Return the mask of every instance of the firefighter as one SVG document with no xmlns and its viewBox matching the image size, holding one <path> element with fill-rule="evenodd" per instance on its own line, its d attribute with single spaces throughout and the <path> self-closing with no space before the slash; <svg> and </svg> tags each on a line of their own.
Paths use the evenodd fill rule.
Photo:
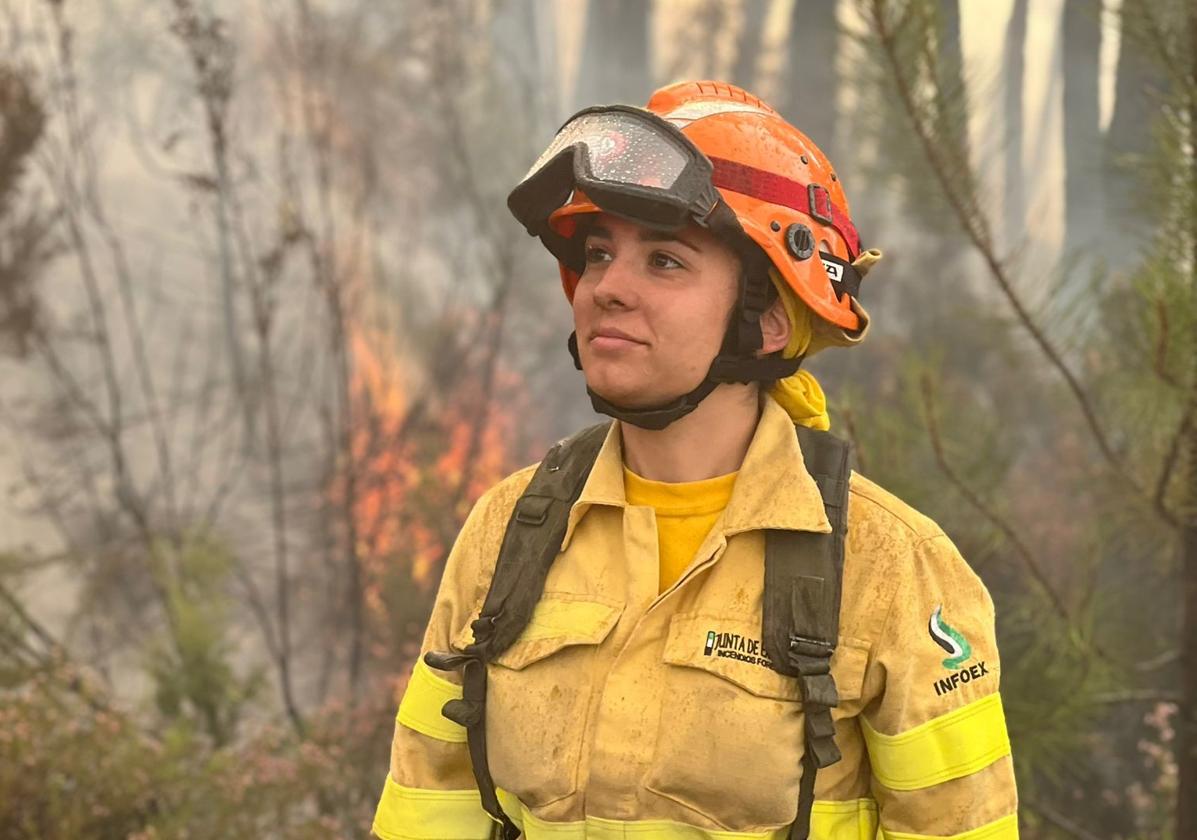
<svg viewBox="0 0 1197 840">
<path fill-rule="evenodd" d="M 556 257 L 576 328 L 568 344 L 595 410 L 614 420 L 575 436 L 487 491 L 473 508 L 449 556 L 417 664 L 399 706 L 390 767 L 372 830 L 382 840 L 492 838 L 817 838 L 823 840 L 943 837 L 998 840 L 1017 837 L 1016 791 L 1001 700 L 993 605 L 985 587 L 936 523 L 846 466 L 846 447 L 831 436 L 823 391 L 801 361 L 829 346 L 852 346 L 865 338 L 869 317 L 859 301 L 861 282 L 881 253 L 862 249 L 837 172 L 811 141 L 753 95 L 723 82 L 686 82 L 659 89 L 644 108 L 603 105 L 571 117 L 508 199 L 510 210 Z"/>
</svg>

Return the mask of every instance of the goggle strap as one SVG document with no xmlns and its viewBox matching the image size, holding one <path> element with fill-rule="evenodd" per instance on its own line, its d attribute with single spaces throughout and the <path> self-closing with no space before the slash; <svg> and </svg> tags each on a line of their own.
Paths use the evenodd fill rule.
<svg viewBox="0 0 1197 840">
<path fill-rule="evenodd" d="M 853 259 L 860 253 L 859 234 L 847 213 L 832 202 L 828 190 L 820 184 L 804 185 L 785 177 L 730 160 L 711 157 L 714 168 L 711 180 L 717 188 L 729 190 L 796 210 L 834 228 L 844 238 Z"/>
<path fill-rule="evenodd" d="M 580 275 L 585 267 L 584 256 L 582 244 L 577 237 L 566 238 L 547 228 L 538 235 L 541 241 L 548 251 L 570 270 Z"/>
</svg>

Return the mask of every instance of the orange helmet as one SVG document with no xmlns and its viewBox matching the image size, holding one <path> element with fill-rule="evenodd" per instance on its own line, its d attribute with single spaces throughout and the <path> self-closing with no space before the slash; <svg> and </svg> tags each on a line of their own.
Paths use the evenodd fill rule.
<svg viewBox="0 0 1197 840">
<path fill-rule="evenodd" d="M 826 158 L 812 142 L 761 101 L 737 87 L 715 81 L 673 84 L 654 93 L 645 108 L 617 105 L 588 107 L 569 118 L 506 201 L 514 216 L 558 258 L 564 291 L 571 302 L 584 265 L 578 221 L 583 214 L 607 212 L 657 229 L 677 230 L 694 221 L 724 239 L 743 260 L 740 293 L 721 347 L 702 382 L 691 391 L 657 407 L 637 408 L 615 405 L 587 387 L 596 410 L 649 429 L 660 429 L 692 410 L 721 382 L 774 381 L 794 374 L 803 357 L 757 356 L 763 342 L 759 319 L 768 306 L 769 273 L 779 277 L 827 326 L 833 343 L 855 343 L 863 334 L 868 316 L 856 301 L 861 275 L 853 265 L 861 248 L 841 185 Z M 582 368 L 574 334 L 568 343 L 576 366 Z"/>
<path fill-rule="evenodd" d="M 849 332 L 864 326 L 855 299 L 860 277 L 850 264 L 860 255 L 860 239 L 851 221 L 845 192 L 828 159 L 809 138 L 784 120 L 774 109 L 740 88 L 723 82 L 680 82 L 654 92 L 646 109 L 677 127 L 713 164 L 712 182 L 734 214 L 744 234 L 761 249 L 789 287 L 821 318 Z M 568 240 L 576 233 L 578 215 L 602 211 L 581 189 L 575 189 L 569 201 L 551 213 L 547 224 L 554 234 Z M 560 261 L 560 271 L 565 294 L 571 300 L 580 276 L 565 260 Z"/>
</svg>

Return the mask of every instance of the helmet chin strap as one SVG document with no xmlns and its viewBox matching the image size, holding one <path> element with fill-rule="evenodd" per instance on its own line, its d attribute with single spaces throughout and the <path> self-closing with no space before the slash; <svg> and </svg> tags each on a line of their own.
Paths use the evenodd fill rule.
<svg viewBox="0 0 1197 840">
<path fill-rule="evenodd" d="M 747 383 L 785 378 L 797 371 L 802 361 L 802 356 L 792 359 L 758 358 L 753 354 L 763 345 L 759 318 L 765 307 L 765 293 L 760 280 L 755 282 L 745 278 L 741 283 L 741 296 L 724 336 L 722 345 L 703 380 L 691 391 L 668 402 L 644 408 L 634 408 L 618 405 L 604 398 L 586 385 L 594 411 L 644 429 L 660 430 L 691 412 L 721 383 Z M 576 331 L 568 338 L 568 347 L 578 371 L 583 369 L 578 351 Z"/>
</svg>

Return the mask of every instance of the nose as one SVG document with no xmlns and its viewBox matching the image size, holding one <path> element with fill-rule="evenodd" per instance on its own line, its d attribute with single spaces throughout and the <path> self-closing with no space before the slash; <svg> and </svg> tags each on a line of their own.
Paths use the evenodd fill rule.
<svg viewBox="0 0 1197 840">
<path fill-rule="evenodd" d="M 595 303 L 602 309 L 623 308 L 635 308 L 639 302 L 639 277 L 632 260 L 617 255 L 599 271 L 593 291 Z"/>
</svg>

